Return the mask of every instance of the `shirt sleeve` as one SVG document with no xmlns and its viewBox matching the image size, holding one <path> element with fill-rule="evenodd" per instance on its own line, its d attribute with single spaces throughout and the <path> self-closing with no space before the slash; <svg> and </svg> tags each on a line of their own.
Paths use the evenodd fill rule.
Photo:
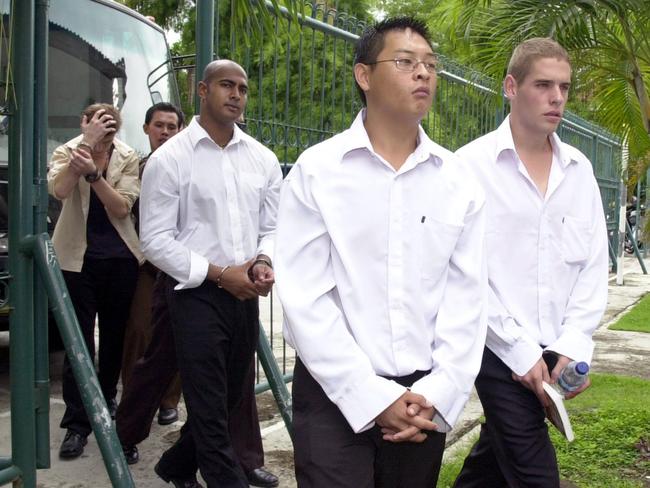
<svg viewBox="0 0 650 488">
<path fill-rule="evenodd" d="M 312 376 L 320 385 L 328 397 L 340 410 L 353 430 L 357 433 L 372 427 L 377 416 L 404 393 L 406 389 L 394 382 L 380 377 L 376 374 L 368 357 L 360 348 L 347 328 L 346 320 L 340 308 L 330 255 L 331 240 L 321 214 L 310 189 L 310 178 L 298 161 L 285 180 L 280 199 L 276 245 L 282 252 L 275 257 L 276 285 L 284 312 L 284 334 Z"/>
<path fill-rule="evenodd" d="M 592 225 L 590 231 L 590 247 L 588 257 L 579 273 L 578 277 L 569 297 L 564 317 L 562 333 L 556 341 L 546 348 L 577 361 L 591 362 L 594 347 L 592 336 L 598 325 L 606 308 L 608 289 L 608 270 L 609 266 L 607 228 L 599 190 L 594 178 L 594 190 L 592 200 Z"/>
<path fill-rule="evenodd" d="M 62 171 L 69 165 L 71 157 L 71 151 L 64 145 L 59 145 L 54 151 L 48 165 L 47 181 L 48 183 L 48 192 L 56 198 L 54 189 L 58 178 Z"/>
<path fill-rule="evenodd" d="M 257 255 L 263 254 L 273 259 L 274 255 L 274 249 L 275 233 L 279 201 L 280 191 L 282 184 L 282 173 L 277 159 L 274 155 L 273 164 L 261 208 L 259 220 L 259 234 L 257 250 Z"/>
<path fill-rule="evenodd" d="M 126 157 L 122 172 L 120 177 L 115 184 L 115 189 L 127 202 L 129 210 L 130 211 L 140 192 L 139 163 L 139 159 L 135 151 L 131 151 Z"/>
<path fill-rule="evenodd" d="M 193 288 L 199 286 L 206 279 L 209 263 L 207 259 L 183 245 L 176 239 L 179 234 L 178 221 L 180 200 L 179 175 L 173 160 L 152 155 L 146 166 L 142 178 L 142 189 L 140 197 L 140 237 L 142 249 L 146 259 L 178 282 L 176 289 Z M 186 231 L 194 232 L 196 228 Z"/>
<path fill-rule="evenodd" d="M 476 194 L 480 196 L 470 206 L 466 215 L 462 231 L 450 260 L 448 278 L 436 320 L 435 337 L 432 354 L 432 372 L 412 385 L 411 390 L 424 396 L 434 405 L 436 412 L 434 420 L 439 426 L 439 430 L 446 432 L 455 424 L 470 395 L 475 379 L 479 371 L 485 342 L 487 309 L 487 275 L 486 252 L 484 240 L 485 215 L 483 194 L 477 189 Z"/>
<path fill-rule="evenodd" d="M 505 363 L 515 374 L 522 376 L 526 374 L 542 356 L 543 350 L 535 340 L 527 334 L 524 328 L 519 325 L 503 304 L 491 285 L 488 291 L 488 328 L 486 340 L 487 347 Z"/>
</svg>

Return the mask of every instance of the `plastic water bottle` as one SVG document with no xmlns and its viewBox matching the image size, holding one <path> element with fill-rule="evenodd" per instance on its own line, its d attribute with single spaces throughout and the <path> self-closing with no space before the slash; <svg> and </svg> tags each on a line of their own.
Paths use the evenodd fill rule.
<svg viewBox="0 0 650 488">
<path fill-rule="evenodd" d="M 560 374 L 557 384 L 562 391 L 566 393 L 574 391 L 581 387 L 587 380 L 587 376 L 589 371 L 589 365 L 585 362 L 573 361 L 566 365 Z"/>
</svg>

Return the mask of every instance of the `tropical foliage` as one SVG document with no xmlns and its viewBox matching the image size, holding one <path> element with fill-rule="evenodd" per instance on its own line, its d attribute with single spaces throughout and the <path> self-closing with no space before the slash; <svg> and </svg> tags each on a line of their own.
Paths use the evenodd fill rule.
<svg viewBox="0 0 650 488">
<path fill-rule="evenodd" d="M 433 31 L 437 33 L 442 49 L 498 80 L 502 80 L 512 49 L 522 40 L 536 36 L 549 36 L 556 39 L 570 51 L 574 68 L 574 88 L 571 109 L 605 126 L 628 142 L 631 160 L 645 168 L 650 162 L 650 100 L 647 95 L 650 90 L 650 0 L 425 0 L 425 2 L 381 0 L 380 6 L 390 13 L 403 12 L 424 13 Z"/>
</svg>

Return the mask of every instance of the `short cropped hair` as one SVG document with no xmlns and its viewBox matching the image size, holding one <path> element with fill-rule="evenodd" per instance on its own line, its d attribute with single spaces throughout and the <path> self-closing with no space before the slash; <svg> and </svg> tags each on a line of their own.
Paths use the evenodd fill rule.
<svg viewBox="0 0 650 488">
<path fill-rule="evenodd" d="M 387 33 L 394 31 L 403 31 L 409 29 L 415 32 L 421 36 L 431 45 L 431 37 L 425 23 L 418 19 L 408 16 L 399 16 L 386 19 L 366 28 L 357 41 L 355 47 L 355 51 L 354 64 L 370 64 L 375 62 L 379 54 L 384 47 L 384 39 Z M 365 94 L 359 85 L 355 82 L 356 86 L 362 102 L 365 107 L 366 99 Z"/>
<path fill-rule="evenodd" d="M 566 50 L 556 41 L 550 38 L 542 38 L 538 37 L 529 39 L 521 43 L 514 49 L 508 65 L 507 74 L 513 76 L 518 83 L 522 82 L 529 73 L 534 63 L 538 60 L 544 58 L 552 58 L 565 61 L 570 64 L 569 56 Z"/>
<path fill-rule="evenodd" d="M 144 124 L 148 125 L 151 121 L 155 112 L 168 112 L 175 113 L 177 116 L 179 129 L 184 126 L 184 115 L 182 111 L 176 106 L 170 103 L 166 102 L 160 102 L 153 105 L 146 111 Z"/>
<path fill-rule="evenodd" d="M 93 117 L 96 112 L 103 109 L 108 114 L 112 116 L 115 121 L 115 132 L 119 131 L 122 124 L 121 116 L 117 108 L 112 105 L 104 103 L 96 103 L 90 105 L 83 110 L 81 115 L 83 121 L 83 116 L 86 116 L 87 120 L 89 120 Z"/>
</svg>

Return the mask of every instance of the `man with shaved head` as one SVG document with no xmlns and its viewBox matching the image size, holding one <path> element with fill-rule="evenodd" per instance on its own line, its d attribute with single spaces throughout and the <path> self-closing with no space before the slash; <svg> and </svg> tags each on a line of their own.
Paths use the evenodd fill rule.
<svg viewBox="0 0 650 488">
<path fill-rule="evenodd" d="M 241 403 L 258 336 L 258 296 L 268 294 L 274 282 L 272 263 L 275 223 L 282 175 L 276 155 L 235 126 L 247 102 L 248 82 L 244 69 L 232 60 L 218 60 L 208 64 L 198 85 L 201 113 L 181 132 L 152 155 L 144 172 L 141 196 L 141 245 L 146 258 L 165 273 L 165 288 L 188 416 L 179 440 L 163 454 L 155 469 L 162 480 L 187 488 L 200 487 L 195 475 L 197 467 L 210 488 L 246 488 L 250 485 L 233 449 L 228 427 L 229 415 Z"/>
</svg>

